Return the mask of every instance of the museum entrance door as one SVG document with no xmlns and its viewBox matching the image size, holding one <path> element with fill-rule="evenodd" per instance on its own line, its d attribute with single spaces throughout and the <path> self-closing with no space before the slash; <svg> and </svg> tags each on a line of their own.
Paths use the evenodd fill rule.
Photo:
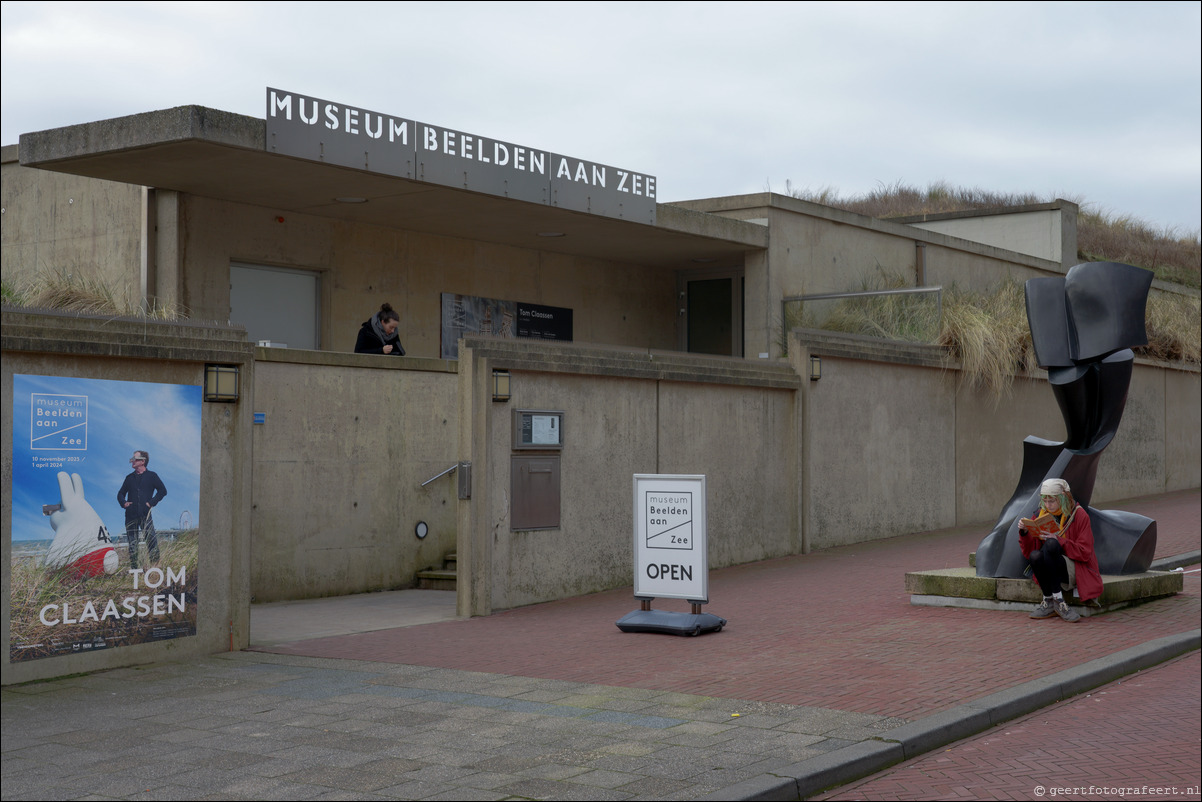
<svg viewBox="0 0 1202 802">
<path fill-rule="evenodd" d="M 735 268 L 722 268 L 713 270 L 686 271 L 679 274 L 678 283 L 679 348 L 688 352 L 743 357 L 743 270 Z"/>
</svg>

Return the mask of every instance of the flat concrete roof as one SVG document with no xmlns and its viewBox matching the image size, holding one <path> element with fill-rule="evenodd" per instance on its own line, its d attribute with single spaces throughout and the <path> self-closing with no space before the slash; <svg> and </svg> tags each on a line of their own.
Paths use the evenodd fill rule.
<svg viewBox="0 0 1202 802">
<path fill-rule="evenodd" d="M 767 227 L 666 204 L 658 204 L 655 226 L 472 192 L 272 153 L 266 149 L 266 120 L 196 106 L 181 107 L 20 135 L 19 159 L 22 166 L 170 190 L 277 210 L 574 255 L 678 269 L 742 264 L 743 253 L 767 248 Z M 339 203 L 338 197 L 366 197 L 367 203 Z M 545 232 L 563 232 L 563 237 L 538 236 Z"/>
</svg>

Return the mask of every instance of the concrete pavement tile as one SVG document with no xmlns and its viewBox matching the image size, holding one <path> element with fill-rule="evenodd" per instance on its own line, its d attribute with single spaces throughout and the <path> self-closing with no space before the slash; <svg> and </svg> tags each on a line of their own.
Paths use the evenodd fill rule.
<svg viewBox="0 0 1202 802">
<path fill-rule="evenodd" d="M 154 787 L 139 793 L 123 797 L 129 800 L 197 800 L 197 789 L 193 787 L 187 787 L 168 784 Z"/>
<path fill-rule="evenodd" d="M 591 722 L 602 722 L 664 730 L 674 728 L 685 722 L 687 720 L 650 715 L 625 713 L 615 711 L 599 710 L 585 715 L 584 718 Z"/>
<path fill-rule="evenodd" d="M 488 771 L 476 771 L 455 779 L 452 783 L 457 787 L 491 791 L 502 786 L 515 782 L 522 778 L 516 774 Z"/>
<path fill-rule="evenodd" d="M 533 754 L 527 753 L 517 753 L 512 750 L 507 750 L 505 754 L 500 754 L 476 764 L 475 769 L 484 771 L 517 775 L 522 771 L 531 767 L 539 765 L 545 758 L 545 751 Z"/>
<path fill-rule="evenodd" d="M 633 798 L 630 793 L 619 789 L 608 789 L 591 786 L 575 785 L 539 779 L 529 779 L 496 789 L 514 797 L 533 799 L 578 800 L 621 800 Z"/>
<path fill-rule="evenodd" d="M 714 756 L 713 762 L 717 764 L 710 771 L 696 775 L 692 779 L 695 783 L 716 787 L 729 787 L 755 777 L 767 774 L 771 774 L 785 766 L 789 765 L 789 761 L 782 758 L 767 757 L 743 766 L 729 767 L 721 765 L 721 756 Z"/>
<path fill-rule="evenodd" d="M 440 714 L 417 711 L 410 707 L 398 708 L 385 707 L 376 711 L 365 714 L 365 718 L 378 724 L 382 723 L 395 726 L 402 726 L 412 728 L 431 723 L 440 722 L 446 717 Z"/>
<path fill-rule="evenodd" d="M 822 735 L 847 726 L 868 726 L 885 718 L 869 714 L 822 708 L 808 708 L 800 707 L 781 725 L 781 729 L 797 732 Z M 906 719 L 892 718 L 905 724 Z"/>
<path fill-rule="evenodd" d="M 271 779 L 287 775 L 302 770 L 311 764 L 304 761 L 274 758 L 269 756 L 265 761 L 247 767 L 247 775 Z"/>
<path fill-rule="evenodd" d="M 697 748 L 721 748 L 735 742 L 741 735 L 737 732 L 724 732 L 711 734 L 689 733 L 672 734 L 659 740 L 667 746 L 679 746 Z M 670 732 L 675 733 L 675 729 Z"/>
<path fill-rule="evenodd" d="M 429 799 L 437 795 L 450 793 L 459 789 L 455 787 L 450 787 L 436 783 L 413 781 L 405 781 L 380 789 L 376 793 L 390 799 L 413 800 Z"/>
<path fill-rule="evenodd" d="M 909 722 L 899 719 L 893 719 L 898 722 L 894 727 L 884 728 L 873 726 L 849 726 L 832 729 L 825 733 L 826 737 L 852 741 L 863 741 L 878 737 L 889 738 L 889 732 L 893 729 L 903 726 Z"/>
<path fill-rule="evenodd" d="M 667 799 L 678 793 L 687 795 L 680 798 L 689 799 L 696 788 L 696 784 L 683 781 L 656 777 L 641 777 L 625 785 L 619 787 L 618 790 L 628 793 L 635 799 Z"/>
<path fill-rule="evenodd" d="M 604 788 L 621 788 L 626 791 L 625 786 L 640 779 L 641 775 L 635 773 L 598 769 L 591 769 L 566 779 L 570 782 L 583 785 Z"/>
<path fill-rule="evenodd" d="M 654 761 L 654 757 L 638 757 L 604 754 L 588 762 L 587 765 L 595 770 L 611 771 L 629 774 L 641 775 L 642 768 Z"/>
<path fill-rule="evenodd" d="M 425 783 L 446 784 L 452 784 L 459 779 L 479 772 L 473 767 L 441 765 L 430 765 L 405 774 L 405 780 Z"/>
<path fill-rule="evenodd" d="M 832 738 L 826 738 L 812 744 L 809 748 L 824 753 L 828 753 L 849 747 L 861 742 Z"/>
<path fill-rule="evenodd" d="M 309 765 L 327 765 L 345 768 L 357 766 L 370 761 L 373 756 L 368 754 L 356 753 L 338 749 L 324 748 L 306 745 L 294 745 L 271 753 L 272 757 L 284 760 L 301 761 Z"/>
<path fill-rule="evenodd" d="M 88 795 L 109 798 L 122 798 L 147 790 L 162 783 L 157 780 L 148 780 L 133 775 L 127 772 L 115 772 L 110 774 L 94 773 L 72 777 L 63 778 L 56 784 L 59 788 L 73 790 L 79 795 Z"/>
<path fill-rule="evenodd" d="M 205 791 L 227 794 L 239 799 L 274 800 L 309 800 L 329 790 L 328 788 L 296 784 L 291 782 L 259 777 L 247 777 L 228 783 L 217 784 L 217 787 L 207 786 Z"/>
<path fill-rule="evenodd" d="M 81 797 L 77 792 L 53 788 L 48 788 L 44 790 L 37 790 L 9 793 L 6 787 L 4 795 L 4 800 L 13 800 L 13 802 L 24 802 L 28 800 L 32 802 L 58 802 L 68 800 L 77 800 Z"/>
<path fill-rule="evenodd" d="M 274 730 L 271 737 L 224 736 L 219 734 L 210 734 L 207 738 L 199 739 L 192 744 L 196 747 L 210 749 L 217 751 L 237 751 L 255 754 L 274 755 L 281 751 L 297 747 L 296 741 L 290 737 L 299 733 L 295 730 Z"/>
<path fill-rule="evenodd" d="M 660 744 L 621 739 L 617 739 L 604 746 L 597 747 L 599 750 L 621 756 L 639 757 L 652 754 L 662 748 Z"/>
<path fill-rule="evenodd" d="M 482 750 L 477 743 L 472 743 L 469 749 L 445 749 L 438 752 L 437 761 L 440 765 L 463 767 L 475 770 L 480 763 L 493 757 L 508 747 L 508 743 L 494 749 L 488 750 Z"/>
<path fill-rule="evenodd" d="M 368 792 L 356 792 L 333 789 L 329 789 L 310 798 L 309 802 L 332 802 L 336 800 L 355 800 L 359 802 L 364 802 L 368 800 L 381 800 L 381 802 L 392 798 Z"/>
<path fill-rule="evenodd" d="M 553 758 L 547 761 L 516 772 L 519 778 L 529 778 L 553 780 L 560 781 L 590 771 L 588 767 L 584 766 L 555 762 Z"/>
<path fill-rule="evenodd" d="M 298 731 L 291 740 L 298 745 L 306 745 L 374 755 L 392 748 L 394 744 L 392 740 L 354 733 L 319 731 Z"/>
<path fill-rule="evenodd" d="M 349 769 L 321 766 L 311 766 L 299 771 L 277 777 L 277 780 L 309 786 L 323 786 L 359 792 L 373 792 L 396 782 L 396 776 L 385 774 L 376 774 L 355 769 Z"/>
<path fill-rule="evenodd" d="M 685 735 L 715 736 L 727 733 L 735 733 L 739 730 L 731 724 L 702 721 L 685 721 L 671 729 L 672 736 Z"/>
<path fill-rule="evenodd" d="M 494 791 L 460 787 L 453 790 L 430 796 L 423 798 L 429 800 L 447 800 L 467 802 L 470 800 L 503 800 L 508 798 L 508 796 Z"/>
<path fill-rule="evenodd" d="M 208 738 L 213 734 L 207 730 L 197 729 L 190 727 L 179 727 L 175 730 L 160 734 L 156 740 L 165 743 L 181 745 L 186 745 L 190 749 L 196 746 L 197 742 Z M 263 731 L 264 727 L 259 724 L 258 731 Z"/>
<path fill-rule="evenodd" d="M 228 751 L 212 756 L 204 762 L 204 766 L 221 769 L 234 769 L 254 767 L 272 760 L 269 756 L 232 751 Z M 159 764 L 156 768 L 156 773 L 146 776 L 172 776 L 170 765 Z M 174 768 L 178 772 L 178 765 Z"/>
<path fill-rule="evenodd" d="M 334 723 L 338 720 L 329 716 L 319 716 L 306 712 L 301 713 L 297 712 L 293 717 L 281 721 L 280 723 L 290 727 L 323 729 Z"/>
<path fill-rule="evenodd" d="M 691 780 L 715 768 L 708 762 L 706 750 L 667 747 L 656 754 L 656 759 L 640 769 L 640 773 L 646 776 L 683 780 Z"/>
</svg>

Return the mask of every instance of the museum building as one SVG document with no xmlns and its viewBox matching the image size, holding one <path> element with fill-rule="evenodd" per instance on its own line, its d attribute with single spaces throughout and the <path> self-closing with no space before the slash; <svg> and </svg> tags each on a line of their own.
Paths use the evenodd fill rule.
<svg viewBox="0 0 1202 802">
<path fill-rule="evenodd" d="M 234 371 L 238 392 L 204 408 L 201 577 L 223 577 L 200 614 L 198 653 L 246 646 L 250 603 L 408 587 L 454 554 L 459 615 L 474 615 L 631 584 L 632 474 L 706 475 L 710 569 L 850 543 L 991 520 L 1013 488 L 1025 435 L 1062 439 L 1063 425 L 1043 374 L 1020 375 L 1006 403 L 958 378 L 958 366 L 941 348 L 795 327 L 785 309 L 797 299 L 861 291 L 890 276 L 937 301 L 941 287 L 987 290 L 1001 281 L 1060 275 L 1077 262 L 1076 205 L 1065 201 L 986 213 L 885 221 L 771 193 L 664 203 L 654 172 L 614 165 L 269 87 L 262 119 L 192 105 L 27 134 L 3 150 L 3 269 L 6 283 L 50 271 L 87 272 L 135 308 L 183 310 L 186 319 L 163 323 L 4 308 L 4 394 L 12 398 L 14 373 L 202 384 L 213 367 Z M 1144 422 L 1121 430 L 1102 464 L 1095 499 L 1102 501 L 1199 486 L 1198 370 L 1138 361 L 1127 412 Z M 399 311 L 403 359 L 351 353 L 358 330 L 385 301 Z M 555 420 L 552 439 L 532 436 L 532 421 Z"/>
</svg>

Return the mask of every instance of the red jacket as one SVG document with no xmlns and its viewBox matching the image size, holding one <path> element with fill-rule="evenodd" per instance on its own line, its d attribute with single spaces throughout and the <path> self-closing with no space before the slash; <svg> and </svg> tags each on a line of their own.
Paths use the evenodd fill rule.
<svg viewBox="0 0 1202 802">
<path fill-rule="evenodd" d="M 1094 549 L 1094 541 L 1090 519 L 1084 508 L 1078 506 L 1066 530 L 1058 536 L 1065 555 L 1075 562 L 1077 594 L 1082 601 L 1098 598 L 1102 594 L 1103 586 Z M 1031 553 L 1042 547 L 1041 539 L 1035 536 L 1026 534 L 1020 529 L 1020 545 L 1023 557 L 1029 559 Z"/>
</svg>

